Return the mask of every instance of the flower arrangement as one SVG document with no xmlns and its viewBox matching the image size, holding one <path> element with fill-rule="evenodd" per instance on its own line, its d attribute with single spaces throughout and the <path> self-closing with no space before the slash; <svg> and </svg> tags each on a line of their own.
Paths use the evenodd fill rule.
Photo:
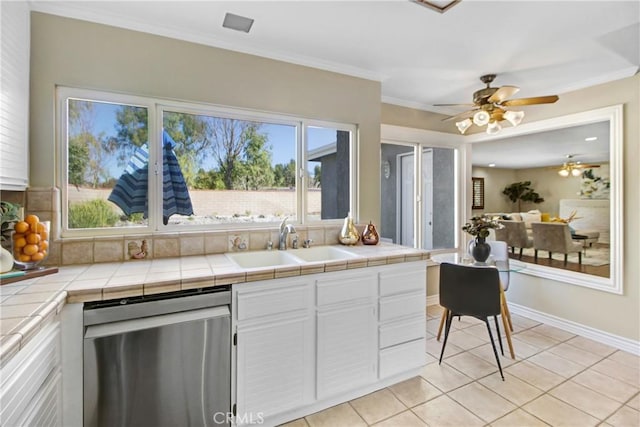
<svg viewBox="0 0 640 427">
<path fill-rule="evenodd" d="M 501 229 L 505 227 L 496 219 L 490 217 L 486 215 L 481 216 L 475 216 L 471 218 L 471 222 L 465 224 L 462 228 L 462 230 L 473 236 L 484 239 L 490 235 L 490 229 Z"/>
</svg>

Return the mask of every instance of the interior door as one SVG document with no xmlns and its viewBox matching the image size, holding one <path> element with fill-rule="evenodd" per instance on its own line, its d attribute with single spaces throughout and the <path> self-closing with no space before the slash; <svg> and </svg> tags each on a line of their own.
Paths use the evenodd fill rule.
<svg viewBox="0 0 640 427">
<path fill-rule="evenodd" d="M 400 230 L 399 234 L 400 238 L 399 244 L 412 247 L 415 247 L 414 215 L 415 207 L 415 194 L 414 187 L 415 183 L 414 160 L 414 154 L 400 154 L 397 161 L 400 172 L 398 175 L 398 187 L 400 190 L 398 196 L 398 213 Z"/>
<path fill-rule="evenodd" d="M 421 187 L 422 215 L 422 249 L 433 249 L 433 149 L 424 149 L 422 156 L 422 183 Z"/>
</svg>

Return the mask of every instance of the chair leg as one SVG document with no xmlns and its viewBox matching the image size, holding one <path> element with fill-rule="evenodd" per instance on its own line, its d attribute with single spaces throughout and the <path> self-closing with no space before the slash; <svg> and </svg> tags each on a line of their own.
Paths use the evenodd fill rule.
<svg viewBox="0 0 640 427">
<path fill-rule="evenodd" d="M 500 348 L 502 356 L 504 356 L 504 351 L 501 336 L 497 316 L 494 316 L 494 320 L 498 337 Z"/>
<path fill-rule="evenodd" d="M 538 250 L 536 249 L 534 249 L 534 262 L 538 263 L 537 262 L 538 256 Z"/>
<path fill-rule="evenodd" d="M 493 349 L 494 355 L 496 359 L 497 364 L 499 368 L 500 374 L 503 381 L 504 381 L 504 377 L 501 365 L 497 351 L 493 337 L 491 331 L 488 320 L 486 319 L 485 318 L 485 323 L 487 327 Z"/>
<path fill-rule="evenodd" d="M 442 330 L 446 320 L 448 313 L 449 310 L 445 308 L 444 308 L 440 321 L 438 330 L 436 338 L 437 341 L 440 341 Z"/>
<path fill-rule="evenodd" d="M 521 261 L 523 253 L 523 248 L 520 248 L 519 251 L 519 258 Z"/>
<path fill-rule="evenodd" d="M 439 360 L 439 364 L 441 364 L 449 334 L 453 315 L 451 311 L 447 310 L 448 311 L 446 320 L 445 333 L 443 343 Z"/>
<path fill-rule="evenodd" d="M 579 262 L 580 265 L 582 262 L 582 252 L 578 252 Z"/>
<path fill-rule="evenodd" d="M 568 260 L 568 254 L 564 254 L 564 265 L 566 265 Z"/>
</svg>

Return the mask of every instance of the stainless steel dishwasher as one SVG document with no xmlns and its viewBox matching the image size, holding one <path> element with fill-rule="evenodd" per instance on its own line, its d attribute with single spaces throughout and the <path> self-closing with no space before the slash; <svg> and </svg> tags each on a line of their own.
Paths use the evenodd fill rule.
<svg viewBox="0 0 640 427">
<path fill-rule="evenodd" d="M 86 303 L 84 309 L 84 426 L 137 426 L 214 426 L 229 425 L 230 401 L 230 376 L 231 344 L 230 311 L 231 293 L 229 287 L 215 288 L 91 303 Z"/>
</svg>

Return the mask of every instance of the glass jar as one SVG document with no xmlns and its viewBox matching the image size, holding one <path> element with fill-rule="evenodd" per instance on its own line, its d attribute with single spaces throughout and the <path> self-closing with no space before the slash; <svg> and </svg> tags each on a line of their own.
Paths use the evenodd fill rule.
<svg viewBox="0 0 640 427">
<path fill-rule="evenodd" d="M 49 245 L 50 221 L 40 221 L 33 215 L 28 215 L 24 221 L 20 221 L 15 224 L 11 239 L 12 245 L 12 253 L 16 268 L 22 270 L 29 270 L 36 269 L 47 257 L 49 250 Z"/>
</svg>

